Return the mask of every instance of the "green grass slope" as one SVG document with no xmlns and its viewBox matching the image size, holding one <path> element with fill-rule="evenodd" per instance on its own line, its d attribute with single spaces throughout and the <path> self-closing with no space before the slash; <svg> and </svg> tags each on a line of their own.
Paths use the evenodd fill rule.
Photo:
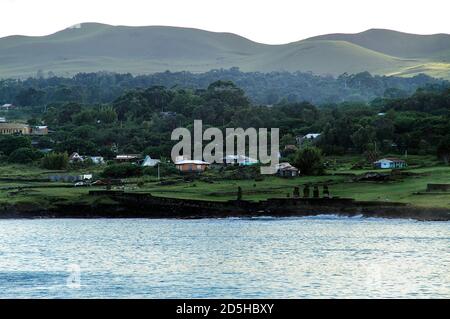
<svg viewBox="0 0 450 319">
<path fill-rule="evenodd" d="M 331 34 L 310 38 L 316 40 L 325 40 L 346 41 L 368 49 L 389 55 L 405 58 L 433 58 L 448 54 L 450 51 L 450 34 L 421 35 L 404 33 L 390 30 L 380 29 L 371 29 L 360 33 L 352 34 Z"/>
<path fill-rule="evenodd" d="M 109 71 L 142 74 L 166 71 L 181 71 L 204 72 L 216 68 L 240 67 L 243 71 L 310 71 L 317 74 L 339 75 L 345 72 L 352 73 L 367 71 L 376 74 L 394 74 L 404 76 L 411 76 L 421 72 L 450 79 L 450 62 L 447 35 L 425 36 L 406 35 L 390 31 L 370 30 L 361 34 L 323 36 L 283 45 L 269 45 L 254 42 L 235 34 L 210 32 L 196 29 L 158 26 L 140 27 L 115 26 L 93 23 L 84 23 L 47 36 L 38 37 L 12 36 L 0 39 L 0 78 L 35 76 L 39 69 L 45 73 L 51 71 L 58 75 L 69 76 L 79 72 Z M 407 44 L 396 40 L 399 35 L 408 39 Z"/>
<path fill-rule="evenodd" d="M 296 70 L 309 71 L 319 74 L 325 74 L 338 75 L 345 72 L 352 73 L 367 71 L 372 73 L 383 74 L 389 73 L 415 65 L 416 61 L 407 60 L 394 57 L 367 49 L 348 42 L 340 41 L 306 40 L 278 47 L 272 48 L 257 58 L 247 62 L 243 69 L 255 71 L 259 70 L 266 71 L 284 70 L 289 71 Z"/>
</svg>

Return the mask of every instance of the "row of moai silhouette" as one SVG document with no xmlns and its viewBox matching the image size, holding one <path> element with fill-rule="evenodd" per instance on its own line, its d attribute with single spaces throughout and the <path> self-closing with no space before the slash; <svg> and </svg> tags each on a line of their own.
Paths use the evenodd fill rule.
<svg viewBox="0 0 450 319">
<path fill-rule="evenodd" d="M 303 198 L 310 198 L 310 188 L 313 187 L 313 198 L 319 198 L 320 196 L 319 186 L 317 185 L 313 186 L 309 184 L 305 184 L 303 190 Z M 330 194 L 329 189 L 327 184 L 323 185 L 323 197 L 326 198 L 330 198 Z M 300 198 L 300 187 L 296 186 L 293 193 L 294 198 Z"/>
</svg>

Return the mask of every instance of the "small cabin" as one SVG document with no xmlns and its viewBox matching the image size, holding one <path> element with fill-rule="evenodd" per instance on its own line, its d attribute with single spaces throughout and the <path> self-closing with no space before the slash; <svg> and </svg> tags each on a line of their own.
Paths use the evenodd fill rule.
<svg viewBox="0 0 450 319">
<path fill-rule="evenodd" d="M 0 109 L 5 110 L 15 109 L 16 107 L 15 105 L 8 103 L 6 104 L 4 104 L 0 106 Z"/>
<path fill-rule="evenodd" d="M 277 165 L 277 175 L 281 177 L 295 177 L 299 176 L 300 172 L 300 170 L 290 164 L 291 163 L 284 162 Z"/>
<path fill-rule="evenodd" d="M 76 152 L 72 153 L 69 157 L 69 162 L 72 163 L 77 163 L 84 162 L 84 160 L 83 156 L 80 155 Z"/>
<path fill-rule="evenodd" d="M 140 154 L 120 154 L 122 155 L 117 155 L 114 160 L 117 162 L 122 163 L 134 163 L 138 161 L 142 158 Z"/>
<path fill-rule="evenodd" d="M 31 133 L 32 135 L 36 135 L 41 136 L 46 135 L 50 132 L 49 131 L 47 126 L 35 126 L 31 127 Z"/>
<path fill-rule="evenodd" d="M 226 165 L 230 165 L 249 166 L 254 165 L 259 163 L 260 162 L 256 159 L 252 158 L 242 155 L 228 155 L 223 158 L 223 163 Z"/>
<path fill-rule="evenodd" d="M 184 172 L 188 173 L 190 172 L 195 173 L 199 173 L 204 171 L 209 167 L 210 163 L 199 160 L 182 160 L 175 162 L 176 169 L 177 168 L 180 172 Z"/>
<path fill-rule="evenodd" d="M 88 156 L 85 158 L 89 158 L 92 162 L 92 163 L 96 165 L 100 165 L 105 164 L 105 162 L 104 157 L 100 156 Z"/>
</svg>

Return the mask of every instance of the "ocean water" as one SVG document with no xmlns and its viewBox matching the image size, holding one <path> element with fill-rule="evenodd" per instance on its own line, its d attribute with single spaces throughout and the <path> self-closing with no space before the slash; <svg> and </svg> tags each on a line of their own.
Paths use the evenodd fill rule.
<svg viewBox="0 0 450 319">
<path fill-rule="evenodd" d="M 54 219 L 30 220 L 0 220 L 0 298 L 450 298 L 450 222 L 420 222 L 409 220 L 395 220 L 318 216 L 301 218 L 201 219 L 196 220 L 152 219 Z"/>
</svg>

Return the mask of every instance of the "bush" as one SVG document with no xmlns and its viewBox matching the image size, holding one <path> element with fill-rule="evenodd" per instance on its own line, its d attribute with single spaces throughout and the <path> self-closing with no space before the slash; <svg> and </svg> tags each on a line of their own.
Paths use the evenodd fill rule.
<svg viewBox="0 0 450 319">
<path fill-rule="evenodd" d="M 174 164 L 168 163 L 163 163 L 163 162 L 159 164 L 160 174 L 161 177 L 172 175 L 179 174 L 179 172 L 176 168 Z M 154 167 L 144 167 L 142 171 L 142 174 L 156 177 L 158 173 L 158 167 L 156 166 Z"/>
<path fill-rule="evenodd" d="M 41 161 L 41 166 L 46 169 L 50 169 L 61 170 L 66 169 L 69 163 L 69 158 L 67 153 L 50 153 L 43 157 Z"/>
<path fill-rule="evenodd" d="M 124 178 L 137 176 L 141 176 L 142 174 L 142 168 L 139 166 L 133 164 L 127 163 L 122 163 L 120 164 L 114 164 L 106 167 L 103 172 L 102 175 L 103 177 L 112 178 Z"/>
<path fill-rule="evenodd" d="M 8 162 L 13 163 L 25 164 L 30 163 L 36 160 L 40 157 L 40 154 L 33 149 L 24 147 L 25 148 L 19 148 L 14 151 L 10 154 L 8 158 Z"/>
<path fill-rule="evenodd" d="M 300 173 L 306 175 L 319 175 L 323 174 L 324 170 L 324 161 L 323 156 L 321 150 L 315 147 L 306 147 L 296 152 L 296 155 L 294 159 L 294 166 L 300 169 Z"/>
<path fill-rule="evenodd" d="M 69 164 L 70 168 L 71 169 L 81 169 L 88 168 L 95 165 L 91 158 L 88 157 L 82 161 L 77 161 Z"/>
<path fill-rule="evenodd" d="M 0 135 L 0 152 L 4 155 L 8 156 L 12 154 L 15 150 L 22 148 L 31 148 L 31 140 L 27 137 L 23 136 L 5 135 Z"/>
</svg>

